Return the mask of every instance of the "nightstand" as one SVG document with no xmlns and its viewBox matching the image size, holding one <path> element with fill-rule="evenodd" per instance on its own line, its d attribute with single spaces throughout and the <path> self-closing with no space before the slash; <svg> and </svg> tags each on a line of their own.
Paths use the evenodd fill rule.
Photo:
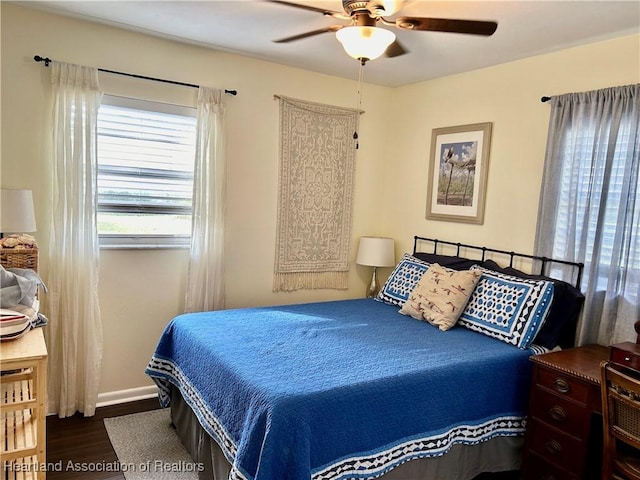
<svg viewBox="0 0 640 480">
<path fill-rule="evenodd" d="M 528 480 L 580 480 L 590 478 L 601 478 L 602 430 L 600 380 L 600 362 L 609 358 L 609 348 L 598 345 L 589 345 L 530 357 L 534 367 L 529 403 L 529 410 L 521 474 L 521 478 Z"/>
</svg>

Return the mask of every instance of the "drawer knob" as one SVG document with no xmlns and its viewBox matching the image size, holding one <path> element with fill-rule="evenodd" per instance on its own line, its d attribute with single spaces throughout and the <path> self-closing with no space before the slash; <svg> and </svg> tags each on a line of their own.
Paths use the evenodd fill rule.
<svg viewBox="0 0 640 480">
<path fill-rule="evenodd" d="M 553 455 L 557 455 L 561 453 L 562 451 L 562 447 L 561 445 L 558 441 L 554 440 L 550 440 L 552 441 L 547 441 L 545 444 L 545 448 L 549 453 Z"/>
<path fill-rule="evenodd" d="M 565 420 L 567 415 L 563 408 L 557 405 L 555 405 L 549 409 L 549 414 L 552 419 L 556 421 L 560 422 Z"/>
<path fill-rule="evenodd" d="M 570 387 L 567 381 L 561 378 L 556 378 L 553 383 L 554 387 L 557 391 L 561 393 L 565 393 L 569 392 L 570 388 Z"/>
</svg>

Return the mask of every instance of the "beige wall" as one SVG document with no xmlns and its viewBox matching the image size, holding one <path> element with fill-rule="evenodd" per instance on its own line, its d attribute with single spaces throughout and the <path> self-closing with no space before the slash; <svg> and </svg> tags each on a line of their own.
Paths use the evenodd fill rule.
<svg viewBox="0 0 640 480">
<path fill-rule="evenodd" d="M 386 185 L 382 216 L 386 222 L 385 230 L 392 232 L 402 250 L 410 250 L 412 237 L 417 234 L 523 252 L 532 252 L 550 108 L 539 100 L 543 96 L 556 95 L 640 82 L 640 35 L 636 34 L 544 55 L 396 89 L 392 93 L 392 117 L 394 122 L 390 157 L 383 173 Z M 425 220 L 428 169 L 432 128 L 492 121 L 493 125 L 484 225 Z"/>
<path fill-rule="evenodd" d="M 363 110 L 357 159 L 353 235 L 351 259 L 354 255 L 359 235 L 382 234 L 396 238 L 397 256 L 410 249 L 413 235 L 418 234 L 526 251 L 532 250 L 549 106 L 539 102 L 540 96 L 639 82 L 639 35 L 635 35 L 396 89 L 366 85 L 363 91 Z M 239 96 L 227 98 L 228 142 L 228 205 L 226 285 L 228 307 L 237 307 L 359 297 L 364 291 L 371 270 L 353 265 L 348 291 L 304 291 L 286 294 L 271 292 L 276 219 L 278 144 L 278 107 L 274 93 L 334 105 L 355 106 L 356 86 L 354 82 L 53 15 L 2 2 L 1 63 L 1 186 L 35 189 L 38 229 L 45 279 L 48 230 L 48 167 L 50 160 L 50 100 L 49 71 L 32 60 L 34 53 L 65 61 L 225 88 L 237 88 Z M 163 327 L 183 306 L 187 252 L 183 250 L 121 251 L 105 250 L 101 255 L 100 296 L 104 330 L 104 357 L 100 393 L 132 389 L 152 384 L 142 373 Z M 479 226 L 424 220 L 431 129 L 477 122 L 494 122 L 485 223 Z M 104 91 L 153 98 L 178 97 L 173 101 L 193 102 L 193 91 L 100 75 Z"/>
<path fill-rule="evenodd" d="M 238 97 L 227 97 L 228 190 L 227 261 L 225 281 L 228 307 L 291 303 L 362 296 L 370 269 L 353 265 L 347 291 L 325 290 L 273 293 L 272 285 L 277 197 L 279 110 L 274 94 L 348 107 L 356 106 L 357 82 L 286 67 L 49 14 L 9 4 L 1 3 L 2 33 L 2 155 L 1 182 L 3 187 L 34 189 L 43 274 L 46 280 L 48 241 L 49 194 L 47 169 L 50 162 L 50 71 L 32 59 L 37 54 L 60 60 L 222 88 L 238 89 Z M 104 332 L 104 355 L 100 392 L 113 392 L 152 384 L 143 372 L 163 328 L 172 317 L 182 311 L 187 257 L 187 250 L 102 250 L 99 292 Z M 362 140 L 357 155 L 352 252 L 354 259 L 358 236 L 379 233 L 379 217 L 374 207 L 382 185 L 380 172 L 387 150 L 386 139 L 375 134 L 386 118 L 391 90 L 367 84 L 363 91 L 363 108 L 366 112 L 361 118 L 359 135 Z M 153 98 L 171 98 L 175 101 L 194 102 L 194 90 L 101 74 L 100 81 L 105 92 Z"/>
</svg>

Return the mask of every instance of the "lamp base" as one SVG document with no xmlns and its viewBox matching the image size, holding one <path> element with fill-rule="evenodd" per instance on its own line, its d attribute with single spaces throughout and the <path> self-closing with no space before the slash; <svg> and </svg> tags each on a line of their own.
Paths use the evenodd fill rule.
<svg viewBox="0 0 640 480">
<path fill-rule="evenodd" d="M 377 267 L 374 266 L 373 269 L 372 278 L 369 286 L 366 293 L 366 298 L 372 298 L 376 297 L 379 291 L 379 287 L 377 277 Z"/>
</svg>

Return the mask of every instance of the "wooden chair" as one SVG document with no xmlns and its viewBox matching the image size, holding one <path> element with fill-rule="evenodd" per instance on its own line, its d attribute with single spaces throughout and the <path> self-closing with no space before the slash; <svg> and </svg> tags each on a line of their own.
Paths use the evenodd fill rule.
<svg viewBox="0 0 640 480">
<path fill-rule="evenodd" d="M 608 361 L 604 361 L 601 365 L 603 419 L 604 431 L 603 480 L 640 480 L 640 377 L 635 377 L 615 368 Z"/>
</svg>

